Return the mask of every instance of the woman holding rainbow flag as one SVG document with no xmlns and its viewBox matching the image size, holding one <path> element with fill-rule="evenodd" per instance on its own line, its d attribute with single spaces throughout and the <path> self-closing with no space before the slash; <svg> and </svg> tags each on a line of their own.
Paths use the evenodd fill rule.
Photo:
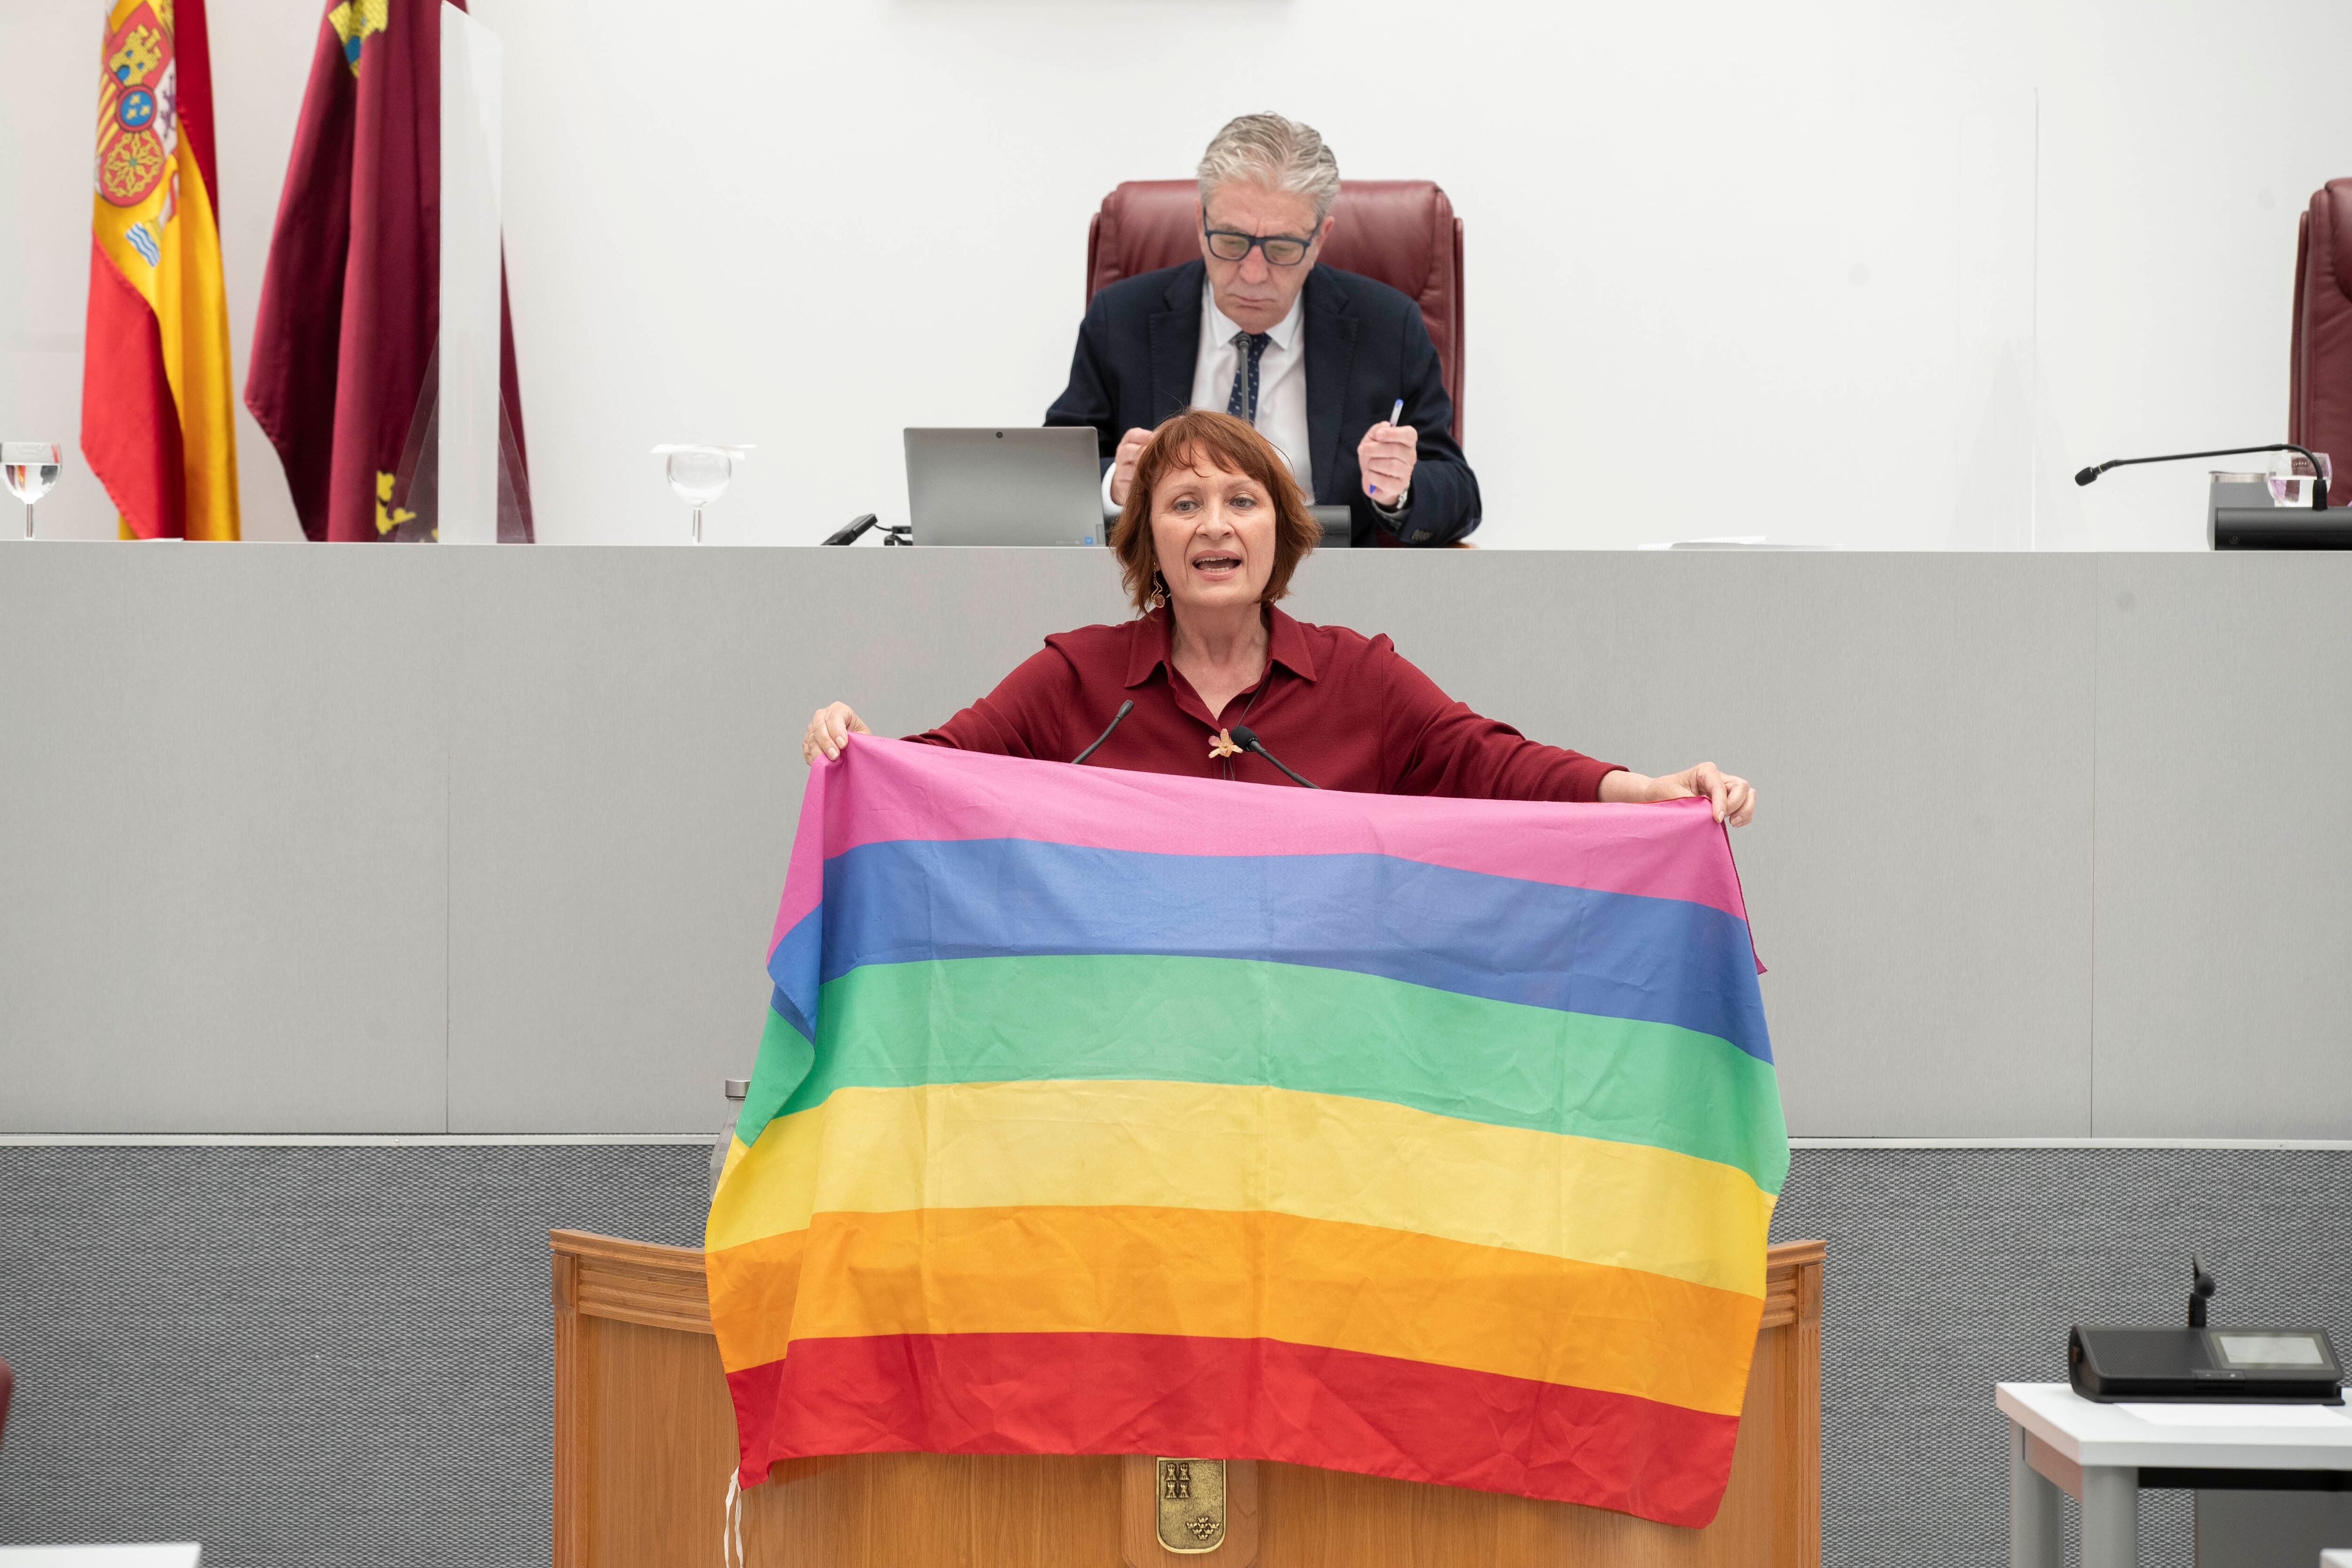
<svg viewBox="0 0 2352 1568">
<path fill-rule="evenodd" d="M 1752 941 L 1725 829 L 1753 813 L 1753 790 L 1709 766 L 1655 780 L 1530 740 L 1450 699 L 1381 637 L 1297 622 L 1274 605 L 1318 535 L 1276 450 L 1238 418 L 1192 412 L 1151 434 L 1113 538 L 1139 618 L 1064 633 L 919 746 L 871 738 L 846 706 L 814 714 L 804 743 L 813 765 L 769 951 L 769 1019 L 704 1239 L 711 1318 L 738 1416 L 739 1483 L 758 1486 L 780 1461 L 862 1453 L 1131 1455 L 1274 1461 L 1621 1511 L 1671 1526 L 1706 1526 L 1725 1498 L 1767 1295 L 1766 1243 L 1788 1151 Z M 1223 790 L 1219 778 L 1281 785 L 1288 773 L 1319 789 Z M 1552 800 L 1680 802 L 1558 810 Z"/>
</svg>

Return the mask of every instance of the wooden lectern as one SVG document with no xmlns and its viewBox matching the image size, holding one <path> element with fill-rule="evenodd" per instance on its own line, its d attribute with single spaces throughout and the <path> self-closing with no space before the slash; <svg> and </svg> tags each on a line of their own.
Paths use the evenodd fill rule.
<svg viewBox="0 0 2352 1568">
<path fill-rule="evenodd" d="M 1226 1536 L 1213 1552 L 1177 1554 L 1160 1544 L 1152 1458 L 888 1454 L 792 1460 L 742 1499 L 747 1562 L 770 1568 L 1817 1568 L 1820 1549 L 1819 1371 L 1822 1241 L 1798 1241 L 1769 1249 L 1766 1303 L 1728 1489 L 1715 1522 L 1696 1531 L 1605 1511 L 1272 1462 L 1237 1461 L 1226 1466 Z M 701 1252 L 558 1230 L 552 1233 L 555 1315 L 554 1568 L 720 1565 L 724 1498 L 737 1453 L 734 1421 L 708 1312 Z"/>
</svg>

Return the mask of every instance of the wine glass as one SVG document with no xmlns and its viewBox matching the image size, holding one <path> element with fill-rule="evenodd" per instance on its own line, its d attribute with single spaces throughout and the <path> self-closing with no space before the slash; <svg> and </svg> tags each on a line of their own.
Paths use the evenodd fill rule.
<svg viewBox="0 0 2352 1568">
<path fill-rule="evenodd" d="M 2274 506 L 2309 507 L 2315 498 L 2315 487 L 2311 482 L 2315 465 L 2298 453 L 2273 454 L 2268 476 L 2268 485 Z M 2332 464 L 2327 453 L 2315 453 L 2318 475 L 2332 486 Z"/>
<path fill-rule="evenodd" d="M 54 486 L 61 469 L 61 448 L 58 444 L 32 442 L 0 442 L 0 479 L 26 507 L 25 539 L 35 538 L 35 504 Z"/>
<path fill-rule="evenodd" d="M 750 445 L 718 446 L 690 444 L 665 444 L 653 448 L 654 453 L 667 457 L 667 478 L 674 493 L 692 507 L 692 540 L 698 545 L 701 541 L 703 507 L 723 493 L 731 480 L 733 465 L 753 447 Z"/>
</svg>

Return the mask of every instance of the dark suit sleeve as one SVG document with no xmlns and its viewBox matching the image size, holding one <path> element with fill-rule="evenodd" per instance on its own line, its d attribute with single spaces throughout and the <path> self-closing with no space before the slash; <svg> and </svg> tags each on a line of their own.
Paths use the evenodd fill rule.
<svg viewBox="0 0 2352 1568">
<path fill-rule="evenodd" d="M 1418 431 L 1417 457 L 1406 508 L 1398 519 L 1382 515 L 1360 491 L 1360 478 L 1350 503 L 1360 521 L 1368 517 L 1377 530 L 1397 536 L 1411 546 L 1433 547 L 1450 544 L 1475 532 L 1481 520 L 1481 499 L 1477 482 L 1451 431 L 1454 411 L 1443 382 L 1441 361 L 1417 307 L 1405 312 L 1400 392 L 1405 402 L 1404 419 Z M 1347 450 L 1347 467 L 1355 468 L 1353 444 Z M 1359 428 L 1352 438 L 1360 443 L 1364 433 Z"/>
<path fill-rule="evenodd" d="M 1101 293 L 1091 302 L 1079 331 L 1067 386 L 1045 414 L 1044 423 L 1049 427 L 1092 427 L 1097 434 L 1099 456 L 1106 465 L 1115 457 L 1120 433 L 1117 428 L 1109 368 L 1109 329 Z"/>
</svg>

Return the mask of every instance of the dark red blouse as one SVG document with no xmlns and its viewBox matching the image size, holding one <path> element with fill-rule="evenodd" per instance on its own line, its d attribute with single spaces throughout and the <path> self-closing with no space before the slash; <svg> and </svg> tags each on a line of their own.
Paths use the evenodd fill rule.
<svg viewBox="0 0 2352 1568">
<path fill-rule="evenodd" d="M 1286 785 L 1290 782 L 1259 756 L 1213 759 L 1209 752 L 1219 728 L 1246 723 L 1273 755 L 1323 789 L 1363 792 L 1521 800 L 1594 801 L 1601 778 L 1619 766 L 1539 743 L 1451 699 L 1381 636 L 1302 622 L 1268 607 L 1269 663 L 1259 681 L 1214 716 L 1170 658 L 1171 622 L 1166 609 L 1127 623 L 1085 627 L 1054 635 L 991 693 L 933 730 L 908 738 L 957 748 L 1067 762 L 1096 739 L 1127 698 L 1137 705 L 1086 766 Z"/>
</svg>

